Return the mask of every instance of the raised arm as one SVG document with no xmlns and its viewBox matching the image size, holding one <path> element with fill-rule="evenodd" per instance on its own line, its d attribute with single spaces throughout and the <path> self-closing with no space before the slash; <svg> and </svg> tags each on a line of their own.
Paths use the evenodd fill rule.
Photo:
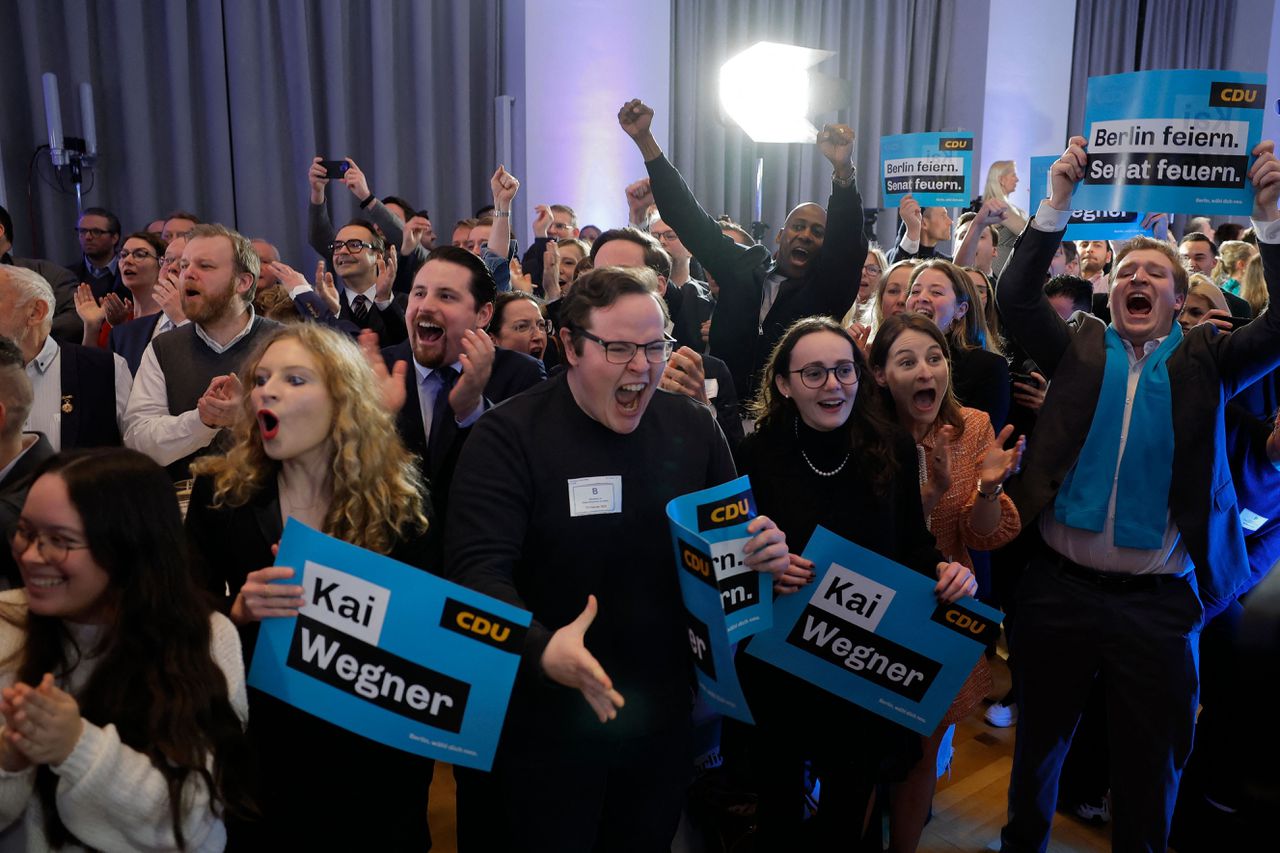
<svg viewBox="0 0 1280 853">
<path fill-rule="evenodd" d="M 321 157 L 315 156 L 308 170 L 308 182 L 310 190 L 308 213 L 308 244 L 323 258 L 328 259 L 330 255 L 328 245 L 333 241 L 335 233 L 326 204 L 326 186 L 327 180 Z"/>
<path fill-rule="evenodd" d="M 489 241 L 490 250 L 502 247 L 501 255 L 506 258 L 511 235 L 511 217 L 512 205 L 520 186 L 519 180 L 513 175 L 506 171 L 504 166 L 500 164 L 490 180 L 490 184 L 494 205 L 494 218 Z"/>
<path fill-rule="evenodd" d="M 812 279 L 814 307 L 817 312 L 831 315 L 837 319 L 843 317 L 856 299 L 859 283 L 859 274 L 867 255 L 869 244 L 863 228 L 863 207 L 856 183 L 853 162 L 854 131 L 846 125 L 824 125 L 817 138 L 818 149 L 833 167 L 831 195 L 829 199 L 826 236 L 816 259 Z"/>
<path fill-rule="evenodd" d="M 719 280 L 726 275 L 746 250 L 722 233 L 720 226 L 700 205 L 679 173 L 667 160 L 651 131 L 654 110 L 638 99 L 624 103 L 618 114 L 619 124 L 637 145 L 649 174 L 653 196 L 663 220 L 674 230 L 689 251 Z"/>
<path fill-rule="evenodd" d="M 1070 341 L 1069 327 L 1056 312 L 1044 294 L 1043 285 L 1054 255 L 1065 231 L 1071 210 L 1071 198 L 1076 186 L 1083 176 L 1087 158 L 1084 137 L 1071 137 L 1068 148 L 1052 166 L 1050 176 L 1050 198 L 1041 204 L 1036 216 L 1024 230 L 998 280 L 996 296 L 1005 331 L 1017 341 L 1051 380 Z"/>
</svg>

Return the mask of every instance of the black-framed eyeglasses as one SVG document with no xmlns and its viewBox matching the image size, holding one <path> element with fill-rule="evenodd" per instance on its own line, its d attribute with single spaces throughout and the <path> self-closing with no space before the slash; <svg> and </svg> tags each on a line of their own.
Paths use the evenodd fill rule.
<svg viewBox="0 0 1280 853">
<path fill-rule="evenodd" d="M 524 320 L 519 320 L 510 324 L 509 328 L 513 333 L 520 334 L 530 334 L 536 328 L 550 335 L 553 328 L 553 322 L 547 319 L 541 319 L 536 321 Z"/>
<path fill-rule="evenodd" d="M 606 341 L 584 329 L 577 329 L 578 333 L 585 338 L 601 345 L 607 362 L 620 365 L 630 363 L 639 349 L 643 348 L 646 360 L 653 364 L 661 364 L 668 361 L 674 349 L 675 339 L 666 336 L 661 340 L 640 344 L 627 341 Z"/>
<path fill-rule="evenodd" d="M 70 551 L 89 548 L 86 543 L 82 543 L 56 532 L 38 530 L 20 519 L 6 533 L 13 554 L 18 557 L 27 550 L 33 541 L 36 543 L 38 553 L 46 562 L 56 565 L 65 561 Z"/>
<path fill-rule="evenodd" d="M 834 374 L 838 382 L 843 385 L 849 386 L 857 383 L 857 368 L 855 363 L 851 361 L 843 361 L 832 367 L 827 367 L 817 364 L 806 365 L 798 370 L 787 371 L 792 374 L 798 373 L 803 384 L 807 387 L 813 389 L 818 389 L 826 385 L 828 376 Z"/>
<path fill-rule="evenodd" d="M 126 250 L 121 249 L 117 254 L 118 259 L 122 261 L 132 258 L 139 261 L 154 258 L 158 259 L 157 255 L 144 249 Z"/>
<path fill-rule="evenodd" d="M 83 237 L 98 238 L 110 234 L 117 233 L 112 231 L 95 228 L 87 228 L 77 227 L 73 229 L 76 234 Z"/>
<path fill-rule="evenodd" d="M 351 239 L 343 241 L 334 241 L 328 244 L 328 249 L 331 254 L 335 253 L 341 248 L 345 248 L 348 253 L 354 254 L 359 252 L 363 249 L 374 250 L 375 246 L 369 242 L 356 239 Z"/>
</svg>

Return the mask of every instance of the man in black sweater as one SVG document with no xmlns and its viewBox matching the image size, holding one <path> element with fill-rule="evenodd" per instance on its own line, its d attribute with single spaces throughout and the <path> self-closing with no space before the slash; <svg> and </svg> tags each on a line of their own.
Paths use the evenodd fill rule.
<svg viewBox="0 0 1280 853">
<path fill-rule="evenodd" d="M 743 247 L 722 233 L 720 224 L 705 213 L 675 168 L 666 159 L 650 129 L 654 111 L 637 99 L 624 104 L 618 116 L 622 128 L 634 141 L 643 156 L 660 216 L 718 283 L 719 294 L 710 330 L 709 351 L 726 362 L 742 400 L 754 399 L 759 375 L 775 343 L 795 320 L 812 315 L 828 315 L 839 321 L 854 302 L 869 243 L 863 231 L 862 203 L 856 187 L 852 155 L 854 132 L 845 125 L 826 125 L 816 141 L 821 152 L 833 166 L 833 188 L 827 210 L 814 203 L 803 203 L 791 211 L 776 238 L 778 252 L 770 259 L 761 247 Z"/>
<path fill-rule="evenodd" d="M 673 342 L 663 334 L 666 314 L 652 270 L 603 268 L 581 278 L 563 302 L 560 334 L 567 361 L 567 371 L 492 410 L 477 422 L 459 460 L 450 498 L 445 564 L 450 577 L 534 614 L 493 772 L 497 799 L 489 813 L 507 818 L 505 849 L 562 851 L 670 849 L 691 775 L 691 661 L 677 572 L 666 531 L 665 504 L 677 496 L 733 479 L 733 459 L 709 409 L 681 395 L 655 393 Z M 747 562 L 758 570 L 780 572 L 788 565 L 785 537 L 764 517 L 754 520 Z"/>
</svg>

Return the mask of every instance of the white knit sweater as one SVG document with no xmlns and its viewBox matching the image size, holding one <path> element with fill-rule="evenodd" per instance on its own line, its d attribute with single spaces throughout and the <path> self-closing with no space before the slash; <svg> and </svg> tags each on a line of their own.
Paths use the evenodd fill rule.
<svg viewBox="0 0 1280 853">
<path fill-rule="evenodd" d="M 61 820 L 79 838 L 101 851 L 176 851 L 166 780 L 147 756 L 122 743 L 113 724 L 100 727 L 85 720 L 81 737 L 66 761 L 51 768 L 59 777 L 56 799 Z M 12 774 L 0 769 L 0 852 L 50 850 L 44 834 L 42 808 L 34 791 L 35 767 Z M 205 784 L 190 778 L 183 792 L 183 831 L 188 851 L 222 851 L 226 845 L 226 833 L 222 821 L 213 813 Z M 226 676 L 231 705 L 242 721 L 247 721 L 248 710 L 240 640 L 229 619 L 216 613 L 211 618 L 211 656 Z M 10 656 L 25 642 L 25 633 L 0 617 L 0 662 Z M 62 687 L 75 695 L 85 686 L 97 661 L 91 657 L 82 661 Z M 0 592 L 0 609 L 25 615 L 27 597 L 23 589 Z M 81 649 L 91 650 L 96 642 L 97 627 L 67 624 Z M 0 669 L 0 687 L 12 684 L 15 672 Z"/>
</svg>

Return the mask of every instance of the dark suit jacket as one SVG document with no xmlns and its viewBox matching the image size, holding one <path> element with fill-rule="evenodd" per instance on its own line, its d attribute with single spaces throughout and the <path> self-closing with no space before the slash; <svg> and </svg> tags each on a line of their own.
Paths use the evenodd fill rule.
<svg viewBox="0 0 1280 853">
<path fill-rule="evenodd" d="M 701 335 L 701 324 L 711 318 L 715 305 L 710 301 L 709 292 L 705 284 L 691 279 L 678 287 L 668 283 L 665 298 L 673 324 L 672 335 L 676 340 L 676 347 L 687 346 L 697 352 L 702 353 L 707 349 Z"/>
<path fill-rule="evenodd" d="M 1280 312 L 1269 312 L 1232 334 L 1221 334 L 1208 323 L 1189 331 L 1166 363 L 1172 388 L 1173 476 L 1167 503 L 1196 570 L 1201 599 L 1209 617 L 1225 607 L 1249 581 L 1249 566 L 1226 449 L 1223 401 L 1280 364 Z M 1069 323 L 1061 320 L 1044 295 L 1042 283 L 1063 232 L 1047 233 L 1027 226 L 998 282 L 997 297 L 1007 333 L 1016 338 L 1052 382 L 1033 436 L 1029 439 L 1021 476 L 1013 478 L 1009 489 L 1025 525 L 1033 524 L 1043 509 L 1050 506 L 1068 472 L 1074 467 L 1090 427 L 1100 393 L 1105 362 L 1104 325 L 1095 318 L 1077 313 Z M 1271 299 L 1280 301 L 1280 245 L 1259 244 Z"/>
<path fill-rule="evenodd" d="M 76 279 L 78 283 L 86 283 L 90 285 L 96 299 L 100 299 L 109 293 L 115 292 L 123 299 L 130 295 L 128 289 L 123 285 L 118 266 L 115 272 L 99 276 L 92 275 L 82 256 L 78 262 L 66 267 Z"/>
<path fill-rule="evenodd" d="M 151 340 L 155 328 L 164 312 L 158 312 L 155 314 L 137 318 L 116 327 L 112 327 L 109 338 L 109 349 L 124 358 L 132 374 L 136 375 L 144 352 Z"/>
<path fill-rule="evenodd" d="M 120 446 L 122 442 L 116 410 L 115 389 L 115 370 L 113 354 L 106 350 L 74 344 L 60 343 L 60 371 L 63 402 L 63 414 L 61 420 L 61 446 L 63 450 L 86 447 L 109 446 Z"/>
<path fill-rule="evenodd" d="M 83 325 L 75 309 L 74 295 L 79 283 L 71 271 L 51 261 L 40 259 L 15 258 L 6 254 L 0 261 L 33 270 L 43 276 L 53 288 L 55 299 L 55 306 L 51 334 L 56 340 L 79 344 L 83 335 Z"/>
<path fill-rule="evenodd" d="M 854 302 L 859 284 L 859 274 L 869 246 L 863 230 L 863 206 L 855 183 L 845 188 L 834 186 L 828 204 L 826 238 L 802 279 L 783 281 L 762 324 L 759 317 L 765 280 L 775 267 L 762 246 L 742 247 L 721 232 L 720 224 L 706 214 L 675 168 L 662 156 L 646 163 L 656 203 L 662 217 L 679 236 L 682 242 L 715 279 L 720 289 L 710 333 L 710 351 L 729 365 L 737 391 L 747 399 L 754 397 L 759 376 L 775 343 L 795 320 L 812 315 L 828 315 L 839 321 Z"/>
<path fill-rule="evenodd" d="M 44 434 L 36 433 L 36 443 L 22 455 L 11 470 L 0 481 L 0 530 L 7 534 L 20 515 L 35 472 L 45 460 L 55 454 Z M 0 550 L 0 588 L 15 588 L 23 585 L 12 552 L 6 543 Z"/>
<path fill-rule="evenodd" d="M 350 306 L 345 288 L 339 288 L 341 307 L 338 320 L 348 322 L 360 329 L 369 328 L 378 334 L 379 342 L 384 346 L 392 346 L 407 339 L 407 330 L 404 313 L 407 302 L 407 296 L 403 294 L 395 294 L 385 309 L 380 309 L 371 303 L 364 322 L 357 319 Z"/>
<path fill-rule="evenodd" d="M 410 345 L 407 340 L 397 345 L 384 349 L 383 354 L 389 369 L 397 362 L 404 361 L 408 364 L 405 380 L 406 400 L 397 417 L 397 430 L 408 449 L 420 458 L 423 477 L 431 497 L 432 512 L 431 525 L 426 536 L 431 571 L 438 573 L 443 557 L 443 529 L 447 514 L 447 500 L 454 469 L 470 428 L 459 428 L 452 410 L 447 408 L 448 416 L 433 422 L 431 436 L 426 436 L 421 411 L 417 377 Z M 488 409 L 546 379 L 545 369 L 541 362 L 523 353 L 497 348 L 490 378 L 485 388 L 484 398 Z"/>
</svg>

